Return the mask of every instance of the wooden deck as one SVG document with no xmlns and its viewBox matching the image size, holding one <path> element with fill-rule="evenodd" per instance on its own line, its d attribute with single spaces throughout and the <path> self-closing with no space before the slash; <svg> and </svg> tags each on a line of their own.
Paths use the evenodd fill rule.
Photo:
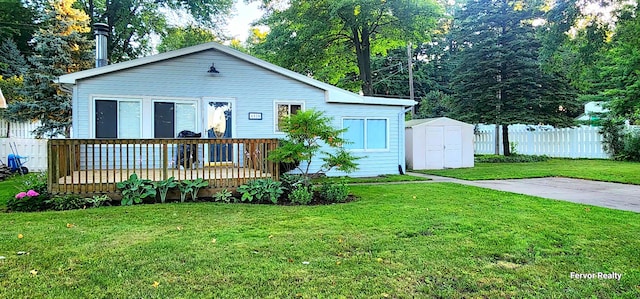
<svg viewBox="0 0 640 299">
<path fill-rule="evenodd" d="M 139 178 L 159 181 L 172 177 L 178 180 L 190 180 L 201 178 L 208 181 L 210 190 L 226 188 L 234 189 L 250 180 L 262 178 L 278 179 L 278 164 L 267 160 L 267 153 L 277 147 L 277 139 L 153 139 L 131 140 L 115 139 L 111 140 L 83 139 L 51 139 L 48 146 L 49 156 L 48 183 L 50 192 L 54 194 L 63 193 L 83 194 L 96 193 L 118 193 L 117 183 L 128 179 L 131 174 L 136 173 Z M 188 161 L 179 158 L 177 149 L 186 147 L 193 148 L 193 154 Z M 202 162 L 212 160 L 221 162 Z"/>
</svg>

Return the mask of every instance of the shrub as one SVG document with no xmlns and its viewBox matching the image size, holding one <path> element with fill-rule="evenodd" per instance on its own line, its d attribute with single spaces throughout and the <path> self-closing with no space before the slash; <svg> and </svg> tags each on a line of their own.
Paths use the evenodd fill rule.
<svg viewBox="0 0 640 299">
<path fill-rule="evenodd" d="M 347 184 L 343 182 L 339 183 L 334 183 L 324 182 L 320 188 L 319 193 L 320 198 L 328 202 L 344 202 L 348 199 L 349 192 Z"/>
<path fill-rule="evenodd" d="M 273 203 L 277 203 L 279 198 L 283 193 L 283 189 L 280 182 L 268 178 L 266 179 L 259 179 L 251 181 L 241 186 L 236 190 L 242 194 L 241 201 L 258 202 L 264 202 L 269 201 Z"/>
<path fill-rule="evenodd" d="M 213 199 L 217 202 L 222 202 L 229 203 L 232 201 L 233 197 L 233 195 L 231 191 L 228 191 L 226 188 L 214 194 Z"/>
<path fill-rule="evenodd" d="M 106 195 L 102 195 L 90 197 L 82 197 L 75 195 L 66 195 L 62 196 L 55 196 L 46 201 L 50 209 L 61 211 L 64 210 L 68 210 L 90 208 L 96 208 L 101 206 L 108 205 L 111 199 Z"/>
<path fill-rule="evenodd" d="M 295 204 L 299 204 L 304 205 L 309 204 L 312 200 L 313 196 L 313 192 L 312 192 L 310 187 L 303 186 L 299 186 L 301 187 L 296 188 L 289 192 L 288 196 L 288 200 L 293 203 Z"/>
<path fill-rule="evenodd" d="M 283 189 L 290 191 L 292 191 L 297 188 L 301 186 L 310 187 L 311 185 L 311 181 L 309 177 L 303 175 L 295 174 L 285 174 L 281 176 L 280 180 L 282 184 Z"/>
<path fill-rule="evenodd" d="M 550 159 L 550 157 L 542 155 L 543 156 L 533 155 L 527 155 L 513 154 L 509 156 L 495 155 L 480 155 L 475 157 L 475 161 L 481 163 L 515 163 L 536 162 L 541 162 L 546 161 Z"/>
<path fill-rule="evenodd" d="M 92 207 L 96 208 L 107 205 L 110 205 L 111 199 L 108 195 L 104 194 L 105 195 L 95 195 L 90 198 L 89 198 L 84 199 L 86 200 L 88 204 L 92 205 Z"/>
<path fill-rule="evenodd" d="M 602 125 L 599 132 L 603 137 L 602 144 L 603 148 L 609 155 L 615 159 L 619 159 L 620 154 L 623 150 L 624 146 L 624 119 L 620 118 L 612 117 L 608 117 L 603 120 Z"/>
<path fill-rule="evenodd" d="M 121 190 L 122 194 L 122 198 L 121 205 L 131 205 L 135 203 L 141 203 L 143 198 L 150 197 L 155 197 L 156 191 L 153 185 L 150 180 L 143 179 L 139 179 L 137 175 L 133 172 L 128 179 L 122 182 L 117 182 L 117 187 Z"/>
<path fill-rule="evenodd" d="M 71 194 L 71 195 L 58 196 L 54 196 L 50 199 L 46 201 L 49 207 L 54 210 L 60 211 L 65 210 L 81 209 L 87 207 L 87 202 L 85 198 L 81 198 L 80 196 Z"/>
<path fill-rule="evenodd" d="M 30 191 L 17 193 L 16 196 L 8 200 L 7 206 L 10 211 L 25 212 L 42 211 L 47 209 L 47 205 L 46 201 L 48 198 L 45 194 L 42 195 L 33 190 L 28 190 Z"/>
<path fill-rule="evenodd" d="M 47 187 L 47 177 L 46 173 L 42 172 L 40 173 L 32 173 L 25 175 L 16 177 L 16 179 L 18 186 L 21 190 L 33 190 L 40 194 L 40 195 L 44 195 L 48 194 Z"/>
<path fill-rule="evenodd" d="M 281 127 L 282 131 L 286 133 L 286 139 L 280 141 L 280 145 L 274 150 L 269 153 L 268 159 L 275 162 L 297 168 L 303 175 L 307 176 L 314 175 L 311 172 L 311 164 L 319 155 L 323 155 L 319 160 L 325 162 L 317 169 L 315 174 L 325 173 L 334 168 L 347 173 L 358 169 L 358 165 L 356 161 L 361 158 L 353 155 L 342 147 L 347 141 L 340 137 L 347 129 L 336 129 L 331 126 L 332 118 L 325 116 L 323 112 L 310 109 L 305 111 L 300 111 L 287 117 L 282 120 Z M 322 151 L 323 146 L 326 148 L 331 148 L 332 152 Z"/>
<path fill-rule="evenodd" d="M 628 161 L 640 161 L 640 132 L 634 131 L 626 133 L 623 140 L 624 144 L 619 157 L 620 159 Z"/>
</svg>

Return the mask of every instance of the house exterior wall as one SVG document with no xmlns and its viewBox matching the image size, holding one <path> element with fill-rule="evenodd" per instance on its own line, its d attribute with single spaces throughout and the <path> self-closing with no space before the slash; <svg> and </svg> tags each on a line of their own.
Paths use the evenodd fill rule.
<svg viewBox="0 0 640 299">
<path fill-rule="evenodd" d="M 129 98 L 140 99 L 142 104 L 142 138 L 153 138 L 153 100 L 175 100 L 192 101 L 197 103 L 198 132 L 205 133 L 206 115 L 206 101 L 227 100 L 233 102 L 233 138 L 283 138 L 284 134 L 276 132 L 275 125 L 277 116 L 275 102 L 302 102 L 304 109 L 316 109 L 325 112 L 327 116 L 333 117 L 333 126 L 341 128 L 344 117 L 374 117 L 387 119 L 387 148 L 383 150 L 369 151 L 353 151 L 356 156 L 363 157 L 359 160 L 360 170 L 351 176 L 371 176 L 398 172 L 398 164 L 404 169 L 404 160 L 402 130 L 404 126 L 402 108 L 397 106 L 326 103 L 327 94 L 324 90 L 284 76 L 221 52 L 212 49 L 123 70 L 78 81 L 74 88 L 73 99 L 73 138 L 94 138 L 95 124 L 94 99 L 98 97 L 111 98 Z M 262 113 L 262 120 L 249 120 L 247 115 L 251 112 Z M 213 75 L 207 72 L 212 62 L 220 73 Z M 312 169 L 316 169 L 321 163 L 314 160 Z M 345 175 L 334 170 L 328 175 Z M 340 97 L 340 92 L 331 95 Z"/>
</svg>

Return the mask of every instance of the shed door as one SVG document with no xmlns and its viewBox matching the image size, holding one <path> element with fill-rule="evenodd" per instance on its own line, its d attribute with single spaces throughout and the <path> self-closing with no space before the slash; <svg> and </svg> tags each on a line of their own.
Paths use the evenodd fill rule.
<svg viewBox="0 0 640 299">
<path fill-rule="evenodd" d="M 459 126 L 447 126 L 443 129 L 445 129 L 444 140 L 444 167 L 449 168 L 458 168 L 462 167 L 462 128 Z"/>
<path fill-rule="evenodd" d="M 425 162 L 426 169 L 440 169 L 444 168 L 444 127 L 426 127 L 426 148 L 425 146 L 426 152 Z"/>
</svg>

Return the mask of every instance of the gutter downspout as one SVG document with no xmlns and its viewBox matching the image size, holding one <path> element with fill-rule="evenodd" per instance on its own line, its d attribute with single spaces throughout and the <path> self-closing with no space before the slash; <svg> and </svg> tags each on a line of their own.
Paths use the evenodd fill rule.
<svg viewBox="0 0 640 299">
<path fill-rule="evenodd" d="M 402 162 L 404 158 L 404 154 L 402 150 L 404 147 L 404 130 L 404 126 L 400 126 L 401 123 L 404 123 L 404 116 L 407 112 L 412 111 L 413 111 L 413 106 L 409 106 L 408 108 L 405 108 L 398 113 L 398 122 L 399 126 L 398 131 L 399 135 L 398 136 L 398 168 L 399 174 L 403 175 L 404 171 L 402 166 Z"/>
</svg>

